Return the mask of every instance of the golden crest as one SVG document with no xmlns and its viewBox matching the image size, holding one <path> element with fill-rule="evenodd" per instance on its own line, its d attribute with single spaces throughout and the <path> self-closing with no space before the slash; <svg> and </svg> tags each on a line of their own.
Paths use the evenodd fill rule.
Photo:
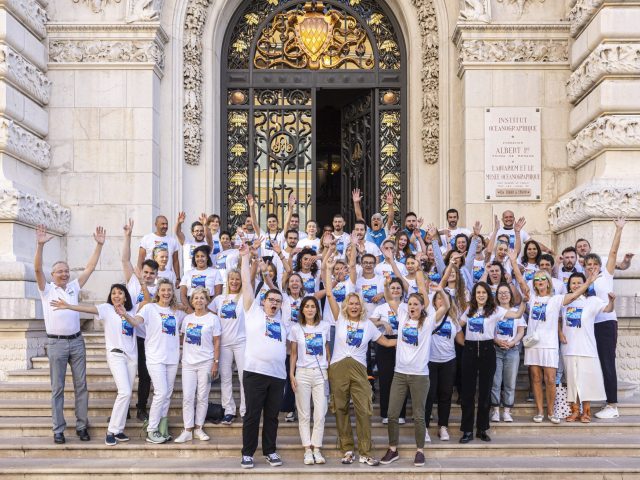
<svg viewBox="0 0 640 480">
<path fill-rule="evenodd" d="M 309 58 L 310 62 L 309 67 L 316 70 L 320 67 L 318 59 L 325 51 L 331 40 L 333 32 L 333 26 L 330 22 L 331 16 L 325 15 L 319 12 L 306 12 L 304 16 L 297 16 L 297 20 L 294 28 L 297 40 L 300 47 Z"/>
<path fill-rule="evenodd" d="M 234 112 L 231 117 L 230 120 L 230 124 L 234 127 L 238 127 L 245 126 L 247 123 L 247 117 L 246 113 Z"/>
<path fill-rule="evenodd" d="M 391 173 L 387 173 L 380 181 L 388 186 L 390 186 L 396 184 L 397 184 L 401 181 L 399 179 L 395 174 Z"/>
<path fill-rule="evenodd" d="M 230 209 L 231 213 L 235 215 L 239 215 L 245 212 L 246 210 L 246 206 L 242 203 L 238 202 L 233 205 Z"/>
<path fill-rule="evenodd" d="M 239 144 L 235 144 L 230 150 L 230 152 L 234 154 L 236 156 L 241 156 L 246 152 L 246 148 L 243 145 Z"/>
<path fill-rule="evenodd" d="M 384 113 L 381 120 L 382 124 L 386 126 L 387 127 L 391 127 L 395 125 L 398 121 L 397 115 L 394 113 Z"/>
<path fill-rule="evenodd" d="M 294 148 L 292 144 L 291 144 L 289 140 L 289 136 L 284 134 L 280 134 L 273 138 L 271 145 L 271 149 L 274 153 L 279 154 L 283 154 L 283 155 L 292 153 Z"/>
<path fill-rule="evenodd" d="M 247 181 L 247 177 L 245 173 L 237 172 L 229 179 L 230 183 L 234 185 L 241 185 Z"/>
<path fill-rule="evenodd" d="M 391 144 L 387 144 L 381 151 L 386 157 L 390 157 L 396 154 L 398 150 L 395 146 Z"/>
</svg>

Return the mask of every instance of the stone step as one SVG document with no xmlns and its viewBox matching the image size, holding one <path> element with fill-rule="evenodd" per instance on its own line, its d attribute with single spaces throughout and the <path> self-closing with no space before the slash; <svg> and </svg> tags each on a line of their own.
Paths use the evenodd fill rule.
<svg viewBox="0 0 640 480">
<path fill-rule="evenodd" d="M 151 444 L 132 431 L 131 441 L 112 447 L 105 446 L 103 435 L 98 434 L 89 442 L 81 442 L 72 432 L 67 435 L 67 443 L 61 446 L 55 445 L 50 437 L 22 437 L 18 439 L 0 438 L 0 459 L 44 457 L 48 455 L 63 456 L 69 459 L 111 459 L 140 458 L 165 460 L 176 458 L 209 459 L 213 461 L 224 458 L 237 458 L 243 445 L 239 437 L 216 442 L 216 438 L 206 442 L 194 441 L 179 445 L 174 442 L 158 445 Z M 454 456 L 461 458 L 493 457 L 502 459 L 515 453 L 525 451 L 531 457 L 572 457 L 576 456 L 597 457 L 620 456 L 639 456 L 637 445 L 640 435 L 599 435 L 597 439 L 578 435 L 555 436 L 548 439 L 514 436 L 508 433 L 495 433 L 491 442 L 474 441 L 462 446 L 457 441 L 458 435 L 454 436 L 453 441 L 440 442 L 437 438 L 425 446 L 427 459 L 442 459 Z M 281 455 L 300 461 L 301 453 L 300 437 L 289 432 L 278 432 L 278 450 Z M 324 439 L 323 455 L 333 464 L 341 456 L 341 452 L 335 447 L 337 439 L 335 434 L 327 434 Z M 415 442 L 411 431 L 404 431 L 400 437 L 399 450 L 404 453 L 415 451 Z M 387 435 L 374 435 L 372 439 L 374 450 L 373 454 L 379 457 L 384 455 L 388 441 Z M 209 434 L 218 433 L 212 429 L 208 429 Z"/>
<path fill-rule="evenodd" d="M 562 422 L 556 426 L 547 421 L 539 424 L 532 422 L 531 417 L 516 416 L 513 423 L 492 423 L 491 428 L 492 434 L 501 435 L 527 436 L 532 438 L 561 436 L 569 434 L 581 435 L 586 438 L 608 434 L 640 435 L 640 416 L 627 416 L 611 420 L 594 419 L 592 423 L 588 424 Z M 0 417 L 0 438 L 41 437 L 51 436 L 51 417 Z M 239 419 L 230 426 L 207 423 L 206 427 L 212 437 L 241 438 L 242 423 Z M 90 433 L 95 436 L 103 435 L 108 425 L 106 417 L 89 417 Z M 285 423 L 281 414 L 280 431 L 284 436 L 298 436 L 298 423 Z M 373 436 L 387 436 L 387 426 L 374 419 L 371 425 Z M 173 435 L 179 434 L 183 425 L 181 415 L 169 419 L 170 429 Z M 141 431 L 142 423 L 134 418 L 127 422 L 127 431 L 134 436 Z M 328 413 L 325 426 L 326 435 L 335 434 L 335 418 Z M 460 417 L 450 417 L 449 427 L 454 437 L 458 435 Z M 402 434 L 413 435 L 413 423 L 409 418 L 406 424 L 399 427 Z M 73 434 L 73 416 L 68 417 L 70 435 Z M 430 429 L 435 438 L 436 430 L 435 425 Z M 640 444 L 640 437 L 636 437 L 635 445 Z"/>
<path fill-rule="evenodd" d="M 374 468 L 356 462 L 352 465 L 345 466 L 332 459 L 324 465 L 306 466 L 302 464 L 300 452 L 285 452 L 283 456 L 284 465 L 278 468 L 271 468 L 257 452 L 255 469 L 249 472 L 241 470 L 239 466 L 239 455 L 232 458 L 201 459 L 181 458 L 179 449 L 173 457 L 159 460 L 152 458 L 124 458 L 115 463 L 111 458 L 95 458 L 89 463 L 84 458 L 57 458 L 57 452 L 38 458 L 31 458 L 26 462 L 20 458 L 3 459 L 0 478 L 40 480 L 85 480 L 89 477 L 93 480 L 125 479 L 130 480 L 172 480 L 178 477 L 193 480 L 245 480 L 251 476 L 278 480 L 287 479 L 323 480 L 329 477 L 342 479 L 385 479 L 394 476 L 403 480 L 425 480 L 429 479 L 450 480 L 461 478 L 491 480 L 557 479 L 568 480 L 637 479 L 640 466 L 639 458 L 618 456 L 604 457 L 537 457 L 526 455 L 520 450 L 518 455 L 502 458 L 498 461 L 492 457 L 467 458 L 451 455 L 446 458 L 432 458 L 427 451 L 427 461 L 424 467 L 414 467 L 412 462 L 414 451 L 401 450 L 402 459 L 389 465 Z"/>
</svg>

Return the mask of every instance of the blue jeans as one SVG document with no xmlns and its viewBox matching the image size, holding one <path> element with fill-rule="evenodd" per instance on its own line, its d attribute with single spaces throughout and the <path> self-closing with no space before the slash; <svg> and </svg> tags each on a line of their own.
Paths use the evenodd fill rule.
<svg viewBox="0 0 640 480">
<path fill-rule="evenodd" d="M 503 390 L 502 405 L 509 408 L 514 407 L 516 383 L 518 373 L 520 356 L 519 351 L 517 347 L 505 350 L 496 346 L 496 368 L 491 395 L 491 402 L 492 406 L 500 406 L 501 402 L 501 389 Z"/>
</svg>

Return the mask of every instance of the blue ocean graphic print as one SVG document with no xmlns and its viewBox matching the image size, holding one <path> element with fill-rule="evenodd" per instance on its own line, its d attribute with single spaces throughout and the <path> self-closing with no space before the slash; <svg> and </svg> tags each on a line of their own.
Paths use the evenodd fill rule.
<svg viewBox="0 0 640 480">
<path fill-rule="evenodd" d="M 220 317 L 224 319 L 233 319 L 237 318 L 236 310 L 237 306 L 236 302 L 232 300 L 226 300 L 222 305 L 220 311 Z"/>
<path fill-rule="evenodd" d="M 364 300 L 368 303 L 372 303 L 373 299 L 377 294 L 377 286 L 375 285 L 362 285 L 362 293 Z"/>
<path fill-rule="evenodd" d="M 191 244 L 189 248 L 189 256 L 192 260 L 193 257 L 194 250 L 198 247 L 194 244 Z"/>
<path fill-rule="evenodd" d="M 316 284 L 315 279 L 311 278 L 310 278 L 304 281 L 304 289 L 306 293 L 311 295 L 315 292 L 315 288 Z"/>
<path fill-rule="evenodd" d="M 192 276 L 191 281 L 191 287 L 195 289 L 195 288 L 200 287 L 205 287 L 206 283 L 206 275 L 196 274 Z"/>
<path fill-rule="evenodd" d="M 274 249 L 273 248 L 272 241 L 270 238 L 265 241 L 265 249 L 270 250 Z"/>
<path fill-rule="evenodd" d="M 203 325 L 193 324 L 189 323 L 186 328 L 186 343 L 193 345 L 201 346 L 202 335 L 202 331 Z"/>
<path fill-rule="evenodd" d="M 514 249 L 515 247 L 515 233 L 513 234 L 509 234 L 509 247 L 510 249 Z"/>
<path fill-rule="evenodd" d="M 291 319 L 294 323 L 298 323 L 299 313 L 299 309 L 301 301 L 299 300 L 295 300 L 291 302 Z"/>
<path fill-rule="evenodd" d="M 144 294 L 141 290 L 141 292 L 139 292 L 137 297 L 136 298 L 136 303 L 141 303 L 144 299 Z"/>
<path fill-rule="evenodd" d="M 168 335 L 175 336 L 176 334 L 176 320 L 175 315 L 169 314 L 159 313 L 162 320 L 162 332 Z"/>
<path fill-rule="evenodd" d="M 340 240 L 336 242 L 336 249 L 337 253 L 341 255 L 344 253 L 344 249 L 345 245 L 343 240 Z"/>
<path fill-rule="evenodd" d="M 126 336 L 133 337 L 134 328 L 133 327 L 125 318 L 122 318 L 122 328 L 121 333 Z"/>
<path fill-rule="evenodd" d="M 346 297 L 346 287 L 343 281 L 339 284 L 333 288 L 332 292 L 336 302 L 340 303 L 344 301 Z"/>
<path fill-rule="evenodd" d="M 583 308 L 579 307 L 567 307 L 566 312 L 566 316 L 567 326 L 575 328 L 581 328 L 581 319 Z"/>
<path fill-rule="evenodd" d="M 473 270 L 473 277 L 475 281 L 479 281 L 483 275 L 485 270 L 483 266 L 479 266 L 474 265 Z"/>
<path fill-rule="evenodd" d="M 154 241 L 154 250 L 159 248 L 163 248 L 168 250 L 168 243 L 165 241 L 156 241 L 158 240 Z"/>
<path fill-rule="evenodd" d="M 450 339 L 452 335 L 452 328 L 450 320 L 446 320 L 442 326 L 443 327 L 440 327 L 436 333 L 436 335 L 442 337 Z"/>
<path fill-rule="evenodd" d="M 438 283 L 440 282 L 442 278 L 440 274 L 435 270 L 431 270 L 428 274 L 428 277 L 430 281 L 434 283 Z"/>
<path fill-rule="evenodd" d="M 498 335 L 508 336 L 509 338 L 513 336 L 514 319 L 504 319 L 499 321 L 497 325 L 497 331 Z"/>
<path fill-rule="evenodd" d="M 524 277 L 526 281 L 530 281 L 533 279 L 535 272 L 535 270 L 533 269 L 525 269 L 524 273 Z"/>
<path fill-rule="evenodd" d="M 392 329 L 397 331 L 399 325 L 396 313 L 392 310 L 388 310 L 388 316 L 389 324 L 391 325 Z"/>
<path fill-rule="evenodd" d="M 404 326 L 402 333 L 402 341 L 407 344 L 414 346 L 418 346 L 418 331 L 417 327 Z"/>
<path fill-rule="evenodd" d="M 481 316 L 476 313 L 474 316 L 468 319 L 468 327 L 470 332 L 482 334 L 484 333 L 484 323 L 485 317 Z"/>
<path fill-rule="evenodd" d="M 586 295 L 588 297 L 594 296 L 596 295 L 595 286 L 594 284 L 590 284 L 587 290 Z"/>
<path fill-rule="evenodd" d="M 213 240 L 213 249 L 212 254 L 214 255 L 218 254 L 221 250 L 220 243 L 218 240 Z"/>
<path fill-rule="evenodd" d="M 305 341 L 305 346 L 306 354 L 312 356 L 323 356 L 323 337 L 322 333 L 304 333 Z"/>
<path fill-rule="evenodd" d="M 364 334 L 364 329 L 360 328 L 355 328 L 350 325 L 347 325 L 347 345 L 354 347 L 360 347 L 362 343 Z"/>
<path fill-rule="evenodd" d="M 278 341 L 282 341 L 281 327 L 280 323 L 276 320 L 267 318 L 266 323 L 265 336 Z"/>
<path fill-rule="evenodd" d="M 535 301 L 533 306 L 531 310 L 531 319 L 538 321 L 546 321 L 546 310 L 547 304 Z"/>
<path fill-rule="evenodd" d="M 225 269 L 226 267 L 226 262 L 227 256 L 225 255 L 219 255 L 216 259 L 216 267 L 219 269 Z"/>
<path fill-rule="evenodd" d="M 258 295 L 260 306 L 263 306 L 267 291 L 266 289 L 261 289 Z"/>
</svg>

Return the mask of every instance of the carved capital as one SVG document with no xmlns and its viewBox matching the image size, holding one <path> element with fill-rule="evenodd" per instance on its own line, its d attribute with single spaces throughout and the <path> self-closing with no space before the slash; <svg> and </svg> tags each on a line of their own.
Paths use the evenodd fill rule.
<svg viewBox="0 0 640 480">
<path fill-rule="evenodd" d="M 42 104 L 48 104 L 50 96 L 51 83 L 44 73 L 12 48 L 7 45 L 0 45 L 0 76 L 4 77 L 29 96 Z"/>
<path fill-rule="evenodd" d="M 38 169 L 43 170 L 49 167 L 51 159 L 50 152 L 50 147 L 48 143 L 18 125 L 11 120 L 3 118 L 0 121 L 0 151 L 5 152 L 26 163 Z"/>
<path fill-rule="evenodd" d="M 43 39 L 46 35 L 46 26 L 47 20 L 46 11 L 37 0 L 0 0 L 0 4 L 24 22 L 25 26 L 33 32 L 38 38 Z"/>
<path fill-rule="evenodd" d="M 594 50 L 571 75 L 567 83 L 567 91 L 569 100 L 574 103 L 593 87 L 604 75 L 640 75 L 640 43 L 610 44 L 599 44 Z"/>
<path fill-rule="evenodd" d="M 640 115 L 605 115 L 596 119 L 579 132 L 575 139 L 567 144 L 568 162 L 571 167 L 577 168 L 598 153 L 607 149 L 635 149 L 640 150 Z"/>
<path fill-rule="evenodd" d="M 570 33 L 575 38 L 578 34 L 593 16 L 598 9 L 604 2 L 604 0 L 577 0 L 577 2 L 569 12 L 568 16 L 570 23 Z"/>
<path fill-rule="evenodd" d="M 32 194 L 25 193 L 11 187 L 0 188 L 0 221 L 10 221 L 22 223 L 33 226 L 41 224 L 45 225 L 48 230 L 60 234 L 65 234 L 69 231 L 71 214 L 70 210 L 50 201 L 42 199 Z"/>
<path fill-rule="evenodd" d="M 603 181 L 594 182 L 579 188 L 566 195 L 558 202 L 548 209 L 548 221 L 551 229 L 555 234 L 560 232 L 590 219 L 599 218 L 614 218 L 618 216 L 631 217 L 640 217 L 640 184 L 637 182 L 621 181 L 615 183 Z"/>
<path fill-rule="evenodd" d="M 460 71 L 466 66 L 471 64 L 494 63 L 537 64 L 568 64 L 568 41 L 557 39 L 529 39 L 507 38 L 498 40 L 470 39 L 463 40 L 458 44 Z"/>
</svg>

